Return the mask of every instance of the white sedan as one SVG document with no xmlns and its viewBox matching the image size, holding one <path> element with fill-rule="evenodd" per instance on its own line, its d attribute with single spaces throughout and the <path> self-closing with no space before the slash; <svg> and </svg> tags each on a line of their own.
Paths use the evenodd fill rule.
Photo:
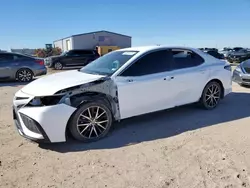
<svg viewBox="0 0 250 188">
<path fill-rule="evenodd" d="M 123 49 L 111 52 L 101 57 L 79 70 L 67 71 L 46 76 L 32 82 L 24 87 L 16 93 L 13 102 L 13 116 L 18 132 L 23 136 L 32 140 L 50 142 L 61 142 L 66 141 L 66 136 L 68 132 L 76 139 L 85 142 L 97 141 L 107 135 L 114 121 L 119 121 L 123 119 L 148 113 L 192 103 L 198 102 L 206 109 L 214 109 L 224 97 L 232 91 L 231 70 L 230 65 L 203 52 L 197 49 L 182 47 L 146 46 Z"/>
</svg>

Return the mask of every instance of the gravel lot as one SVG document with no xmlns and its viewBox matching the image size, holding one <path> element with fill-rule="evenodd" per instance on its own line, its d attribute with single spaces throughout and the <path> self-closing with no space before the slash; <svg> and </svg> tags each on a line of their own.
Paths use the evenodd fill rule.
<svg viewBox="0 0 250 188">
<path fill-rule="evenodd" d="M 89 144 L 84 144 L 74 141 L 66 143 L 39 145 L 26 140 L 18 135 L 13 124 L 11 106 L 14 93 L 23 86 L 16 83 L 0 83 L 0 187 L 7 188 L 47 187 L 54 188 L 58 187 L 79 188 L 83 187 L 92 188 L 103 188 L 107 187 L 116 188 L 166 188 L 170 187 L 191 188 L 215 188 L 250 187 L 250 109 L 250 89 L 233 84 L 233 93 L 224 100 L 218 108 L 212 111 L 205 111 L 193 106 L 187 106 L 130 119 L 117 124 L 109 137 L 97 142 Z"/>
</svg>

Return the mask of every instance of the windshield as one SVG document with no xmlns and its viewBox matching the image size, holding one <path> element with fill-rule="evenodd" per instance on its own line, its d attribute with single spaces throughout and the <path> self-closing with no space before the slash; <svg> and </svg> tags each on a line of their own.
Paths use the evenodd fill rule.
<svg viewBox="0 0 250 188">
<path fill-rule="evenodd" d="M 68 51 L 66 51 L 60 54 L 63 56 L 68 53 Z"/>
<path fill-rule="evenodd" d="M 80 71 L 85 73 L 94 74 L 108 75 L 109 76 L 113 74 L 115 72 L 138 52 L 139 51 L 113 51 L 93 61 L 81 69 Z"/>
</svg>

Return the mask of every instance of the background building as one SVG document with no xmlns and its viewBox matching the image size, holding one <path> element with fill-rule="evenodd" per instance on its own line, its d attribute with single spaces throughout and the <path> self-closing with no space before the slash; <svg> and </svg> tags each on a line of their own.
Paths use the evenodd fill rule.
<svg viewBox="0 0 250 188">
<path fill-rule="evenodd" d="M 54 41 L 54 47 L 58 47 L 62 49 L 62 51 L 65 51 L 73 49 L 95 49 L 96 46 L 117 46 L 121 48 L 131 47 L 131 36 L 115 33 L 107 31 L 98 31 L 94 32 L 86 33 L 82 34 L 74 35 L 61 39 Z"/>
</svg>

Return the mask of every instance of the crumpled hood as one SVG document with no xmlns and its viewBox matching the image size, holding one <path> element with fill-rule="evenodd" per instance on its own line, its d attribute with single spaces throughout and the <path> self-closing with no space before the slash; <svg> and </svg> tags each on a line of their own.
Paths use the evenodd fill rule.
<svg viewBox="0 0 250 188">
<path fill-rule="evenodd" d="M 34 81 L 25 86 L 21 89 L 21 91 L 27 94 L 34 96 L 47 96 L 52 95 L 59 91 L 63 89 L 67 89 L 67 88 L 83 84 L 91 82 L 99 79 L 104 77 L 106 76 L 100 75 L 96 75 L 79 72 L 78 70 L 73 70 L 71 71 L 67 71 L 59 73 L 55 73 L 50 75 L 45 76 Z"/>
</svg>

